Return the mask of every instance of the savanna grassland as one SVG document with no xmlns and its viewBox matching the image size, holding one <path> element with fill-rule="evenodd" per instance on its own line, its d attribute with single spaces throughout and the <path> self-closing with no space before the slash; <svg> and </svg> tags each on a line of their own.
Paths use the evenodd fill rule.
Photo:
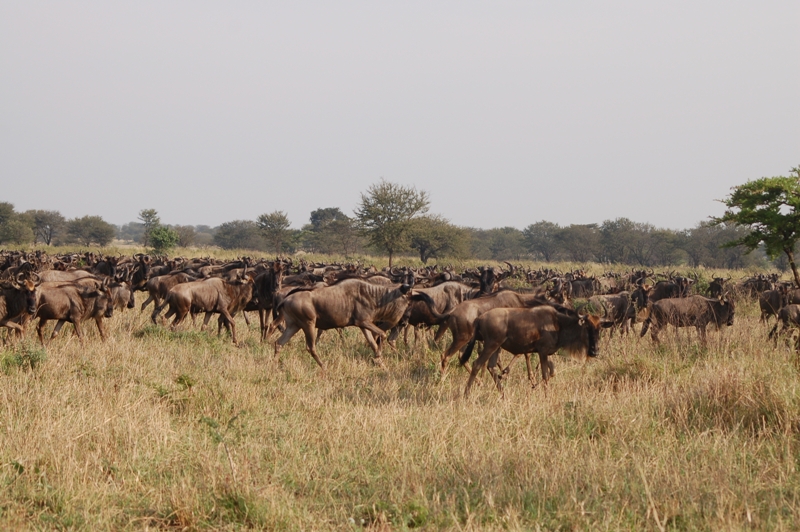
<svg viewBox="0 0 800 532">
<path fill-rule="evenodd" d="M 355 529 L 564 530 L 793 530 L 800 524 L 800 400 L 797 355 L 781 341 L 777 347 L 767 341 L 768 328 L 758 322 L 757 302 L 738 302 L 735 326 L 720 333 L 710 331 L 708 348 L 699 347 L 694 329 L 662 335 L 665 344 L 656 348 L 648 337 L 602 337 L 600 358 L 586 361 L 555 357 L 556 373 L 548 388 L 530 389 L 522 362 L 513 368 L 502 398 L 485 375 L 468 400 L 461 398 L 467 375 L 455 360 L 442 381 L 437 364 L 443 348 L 428 341 L 384 353 L 385 367 L 377 367 L 358 329 L 325 333 L 319 347 L 327 371 L 320 372 L 297 335 L 275 360 L 271 345 L 260 344 L 256 317 L 249 329 L 239 316 L 240 344 L 188 326 L 176 332 L 148 323 L 149 312 L 130 310 L 115 315 L 108 324 L 111 338 L 103 344 L 93 324 L 86 323 L 87 338 L 83 348 L 68 325 L 43 351 L 30 327 L 25 340 L 0 352 L 0 485 L 0 529 L 199 529 L 348 530 Z"/>
</svg>

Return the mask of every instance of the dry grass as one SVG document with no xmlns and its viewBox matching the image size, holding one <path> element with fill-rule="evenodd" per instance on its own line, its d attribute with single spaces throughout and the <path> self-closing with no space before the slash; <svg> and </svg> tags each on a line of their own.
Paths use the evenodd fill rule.
<svg viewBox="0 0 800 532">
<path fill-rule="evenodd" d="M 800 404 L 796 356 L 787 347 L 768 344 L 754 305 L 739 304 L 736 325 L 721 336 L 710 332 L 708 349 L 698 347 L 694 330 L 664 335 L 665 345 L 655 348 L 648 338 L 603 338 L 600 359 L 583 362 L 558 357 L 550 390 L 528 388 L 522 363 L 513 369 L 502 399 L 486 378 L 466 402 L 461 397 L 467 373 L 454 366 L 442 383 L 436 367 L 441 349 L 427 346 L 387 354 L 385 369 L 376 367 L 358 330 L 326 334 L 319 345 L 328 371 L 320 373 L 297 336 L 275 361 L 271 347 L 258 344 L 258 331 L 241 323 L 243 346 L 190 328 L 174 333 L 146 324 L 147 312 L 128 311 L 111 319 L 112 339 L 103 345 L 92 324 L 83 349 L 69 328 L 43 351 L 29 338 L 0 352 L 0 484 L 0 529 L 282 529 L 315 530 L 369 528 L 604 530 L 796 529 L 800 518 Z"/>
</svg>

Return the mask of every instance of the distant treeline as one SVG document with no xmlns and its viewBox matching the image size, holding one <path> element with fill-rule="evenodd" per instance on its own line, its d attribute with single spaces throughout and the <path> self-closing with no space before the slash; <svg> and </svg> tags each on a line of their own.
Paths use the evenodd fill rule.
<svg viewBox="0 0 800 532">
<path fill-rule="evenodd" d="M 512 227 L 481 229 L 455 226 L 438 215 L 425 215 L 411 221 L 403 254 L 419 256 L 424 262 L 431 258 L 446 259 L 516 260 L 529 259 L 552 262 L 561 261 L 619 263 L 651 267 L 683 264 L 693 267 L 728 268 L 765 267 L 771 264 L 762 252 L 747 254 L 743 248 L 722 248 L 723 244 L 742 236 L 746 229 L 730 225 L 713 225 L 705 221 L 690 229 L 681 230 L 664 229 L 622 218 L 591 224 L 562 226 L 546 221 L 535 222 L 522 230 Z M 204 225 L 168 226 L 178 234 L 178 245 L 184 247 L 218 246 L 227 249 L 249 249 L 266 253 L 294 253 L 299 251 L 350 256 L 375 252 L 361 231 L 355 218 L 346 215 L 338 208 L 322 208 L 311 212 L 309 223 L 298 229 L 290 228 L 287 215 L 279 211 L 262 215 L 257 220 L 234 220 L 215 227 Z M 145 223 L 133 222 L 117 227 L 96 216 L 85 216 L 68 220 L 56 211 L 34 210 L 16 213 L 12 204 L 0 201 L 0 245 L 41 243 L 53 245 L 107 246 L 114 239 L 138 243 L 144 243 Z M 777 259 L 775 266 L 785 270 L 785 259 Z"/>
</svg>

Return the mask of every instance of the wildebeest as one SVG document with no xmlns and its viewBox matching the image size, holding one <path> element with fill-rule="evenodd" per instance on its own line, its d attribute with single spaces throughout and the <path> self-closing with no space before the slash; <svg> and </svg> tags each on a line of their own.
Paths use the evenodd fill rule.
<svg viewBox="0 0 800 532">
<path fill-rule="evenodd" d="M 686 298 L 663 299 L 652 304 L 649 317 L 645 320 L 640 336 L 644 336 L 650 327 L 653 341 L 659 342 L 658 333 L 667 324 L 677 327 L 695 326 L 703 344 L 706 344 L 706 328 L 708 324 L 714 324 L 718 330 L 724 325 L 733 326 L 735 307 L 733 300 L 727 298 L 713 299 L 698 295 L 694 295 Z"/>
<path fill-rule="evenodd" d="M 90 318 L 94 318 L 102 339 L 105 340 L 106 336 L 102 321 L 103 317 L 110 318 L 113 314 L 113 295 L 109 286 L 110 282 L 107 278 L 96 287 L 83 285 L 78 283 L 58 282 L 52 282 L 42 283 L 37 303 L 37 310 L 35 316 L 39 318 L 37 333 L 40 341 L 44 346 L 43 330 L 49 320 L 58 320 L 50 339 L 57 335 L 64 323 L 68 322 L 73 324 L 75 332 L 82 344 L 83 338 L 80 323 Z"/>
<path fill-rule="evenodd" d="M 275 297 L 277 293 L 281 288 L 283 275 L 283 265 L 280 261 L 276 260 L 264 271 L 258 274 L 254 280 L 254 292 L 257 299 L 257 308 L 259 315 L 262 342 L 267 338 L 269 322 L 269 316 L 274 308 L 275 304 Z"/>
<path fill-rule="evenodd" d="M 475 323 L 475 333 L 461 358 L 462 365 L 468 360 L 476 340 L 483 340 L 483 346 L 480 355 L 473 365 L 464 393 L 467 397 L 474 381 L 481 369 L 489 363 L 488 368 L 499 390 L 502 390 L 501 383 L 496 367 L 500 351 L 504 349 L 516 356 L 535 352 L 539 354 L 543 382 L 547 382 L 554 374 L 554 363 L 547 358 L 558 350 L 563 349 L 569 353 L 594 357 L 598 356 L 598 338 L 601 319 L 595 316 L 584 316 L 564 307 L 555 308 L 549 305 L 532 308 L 500 308 L 489 310 L 478 318 Z M 527 362 L 529 378 L 533 378 L 529 359 Z"/>
<path fill-rule="evenodd" d="M 165 319 L 175 316 L 171 328 L 175 329 L 186 317 L 190 313 L 206 313 L 205 324 L 212 313 L 219 313 L 224 319 L 223 324 L 230 327 L 233 344 L 237 344 L 235 323 L 231 315 L 243 308 L 252 297 L 253 287 L 253 279 L 245 274 L 241 274 L 240 278 L 230 282 L 220 278 L 211 278 L 179 284 L 170 289 L 164 301 L 157 309 L 159 313 L 165 306 L 169 305 L 169 309 Z"/>
<path fill-rule="evenodd" d="M 415 340 L 420 326 L 428 326 L 441 325 L 446 316 L 459 304 L 466 300 L 471 299 L 480 292 L 461 282 L 448 281 L 429 288 L 414 289 L 417 292 L 427 294 L 433 302 L 432 307 L 434 311 L 438 313 L 438 318 L 431 313 L 431 306 L 423 300 L 412 301 L 409 305 L 403 318 L 403 324 L 415 328 Z"/>
<path fill-rule="evenodd" d="M 141 305 L 142 312 L 150 302 L 154 302 L 154 309 L 151 315 L 151 322 L 156 323 L 160 311 L 159 309 L 171 288 L 177 285 L 197 280 L 197 278 L 185 272 L 174 272 L 169 274 L 152 277 L 146 282 L 146 289 L 148 293 L 148 297 Z"/>
<path fill-rule="evenodd" d="M 606 320 L 610 322 L 612 336 L 615 329 L 621 328 L 622 334 L 627 334 L 631 326 L 635 323 L 637 314 L 641 310 L 646 308 L 648 300 L 647 293 L 648 287 L 646 285 L 637 289 L 632 292 L 624 291 L 617 294 L 600 295 L 594 296 L 589 300 L 592 305 L 602 310 L 602 317 Z"/>
<path fill-rule="evenodd" d="M 731 279 L 730 275 L 728 278 L 716 277 L 710 282 L 708 288 L 709 292 L 709 296 L 713 298 L 717 298 L 722 295 L 725 287 L 725 283 Z"/>
<path fill-rule="evenodd" d="M 667 280 L 658 281 L 650 290 L 648 294 L 648 298 L 651 303 L 664 299 L 675 298 L 684 298 L 689 296 L 691 287 L 696 281 L 687 277 L 679 276 L 674 276 Z"/>
<path fill-rule="evenodd" d="M 382 341 L 386 336 L 385 331 L 396 325 L 403 316 L 412 296 L 413 276 L 408 283 L 387 286 L 379 285 L 356 279 L 347 279 L 334 285 L 314 290 L 297 289 L 289 294 L 278 306 L 278 310 L 282 313 L 286 328 L 275 344 L 275 353 L 277 357 L 281 348 L 300 330 L 304 331 L 307 349 L 319 366 L 324 368 L 316 349 L 316 330 L 336 329 L 351 326 L 359 327 L 375 355 L 374 360 L 381 364 Z"/>
<path fill-rule="evenodd" d="M 0 284 L 0 326 L 15 330 L 19 334 L 23 333 L 24 327 L 14 320 L 27 312 L 31 316 L 36 313 L 37 297 L 37 292 L 39 284 L 39 278 L 35 273 L 31 274 L 31 278 L 25 279 L 21 272 L 11 281 Z"/>
<path fill-rule="evenodd" d="M 94 278 L 94 276 L 91 272 L 84 270 L 69 270 L 65 271 L 53 270 L 49 270 L 38 273 L 42 282 L 72 282 L 86 278 Z"/>
<path fill-rule="evenodd" d="M 600 292 L 601 286 L 599 281 L 593 277 L 583 278 L 571 280 L 568 281 L 570 287 L 569 291 L 572 297 L 577 298 L 588 298 Z"/>
<path fill-rule="evenodd" d="M 769 338 L 777 340 L 777 337 L 785 333 L 791 326 L 800 327 L 800 304 L 790 304 L 783 307 L 778 311 L 776 323 L 769 334 Z M 781 322 L 783 326 L 780 331 L 776 331 Z"/>
<path fill-rule="evenodd" d="M 443 353 L 441 361 L 442 375 L 445 372 L 449 359 L 467 345 L 474 334 L 474 323 L 478 317 L 489 310 L 496 308 L 516 308 L 531 307 L 548 304 L 541 292 L 530 294 L 520 294 L 510 290 L 506 290 L 486 296 L 465 301 L 456 306 L 449 315 L 441 315 L 432 308 L 430 310 L 432 315 L 443 322 L 434 339 L 438 341 L 448 329 L 451 333 L 453 338 L 452 342 Z"/>
<path fill-rule="evenodd" d="M 775 289 L 763 291 L 759 296 L 759 306 L 761 310 L 760 323 L 766 323 L 772 315 L 777 317 L 778 311 L 789 303 L 790 295 L 788 284 L 782 283 L 777 285 Z"/>
</svg>

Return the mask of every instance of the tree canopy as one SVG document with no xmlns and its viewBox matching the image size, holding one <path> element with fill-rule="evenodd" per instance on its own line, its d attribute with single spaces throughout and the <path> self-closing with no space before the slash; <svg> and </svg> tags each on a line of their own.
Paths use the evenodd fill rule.
<svg viewBox="0 0 800 532">
<path fill-rule="evenodd" d="M 794 256 L 794 249 L 800 237 L 800 166 L 791 169 L 794 176 L 763 177 L 733 188 L 733 192 L 723 201 L 727 208 L 723 216 L 713 219 L 715 224 L 724 224 L 731 223 L 749 228 L 749 232 L 740 237 L 725 243 L 726 247 L 742 245 L 751 251 L 763 244 L 769 257 L 774 258 L 781 253 L 785 253 L 794 276 L 796 285 L 800 287 L 800 282 Z"/>
<path fill-rule="evenodd" d="M 370 186 L 366 193 L 362 193 L 360 202 L 355 212 L 358 221 L 366 237 L 375 248 L 388 253 L 390 267 L 394 254 L 408 248 L 410 234 L 410 223 L 413 218 L 426 213 L 429 207 L 429 200 L 427 192 L 418 190 L 414 187 L 397 184 L 381 180 L 381 182 Z"/>
</svg>

